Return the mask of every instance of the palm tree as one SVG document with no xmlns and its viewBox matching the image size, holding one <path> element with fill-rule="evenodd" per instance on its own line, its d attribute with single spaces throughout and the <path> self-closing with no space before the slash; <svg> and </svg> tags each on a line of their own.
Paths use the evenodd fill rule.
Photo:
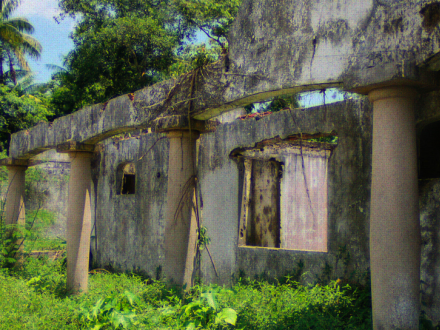
<svg viewBox="0 0 440 330">
<path fill-rule="evenodd" d="M 27 33 L 32 33 L 34 29 L 27 19 L 19 17 L 11 18 L 10 17 L 13 11 L 17 8 L 20 3 L 20 0 L 0 0 L 0 84 L 4 84 L 5 80 L 5 77 L 3 69 L 3 65 L 7 60 L 9 64 L 9 75 L 14 84 L 17 84 L 16 73 L 14 67 L 15 62 L 22 70 L 31 71 L 25 57 L 27 55 L 38 59 L 42 50 L 41 44 Z"/>
</svg>

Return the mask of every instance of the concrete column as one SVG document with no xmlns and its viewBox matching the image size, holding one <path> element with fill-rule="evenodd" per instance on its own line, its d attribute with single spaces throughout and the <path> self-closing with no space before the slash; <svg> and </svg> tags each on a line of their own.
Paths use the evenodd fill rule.
<svg viewBox="0 0 440 330">
<path fill-rule="evenodd" d="M 414 105 L 417 91 L 409 87 L 389 87 L 372 90 L 368 96 L 373 105 L 373 148 L 370 227 L 370 258 L 372 282 L 373 314 L 374 329 L 418 329 L 420 306 L 420 268 L 421 240 L 418 205 L 418 181 Z"/>
<path fill-rule="evenodd" d="M 165 222 L 164 247 L 165 251 L 164 274 L 168 281 L 180 285 L 191 286 L 191 281 L 195 254 L 192 245 L 195 245 L 196 239 L 196 223 L 191 216 L 191 209 L 194 193 L 193 174 L 194 176 L 195 149 L 198 133 L 193 132 L 191 138 L 189 131 L 177 130 L 166 132 L 170 142 L 168 174 L 167 206 L 165 218 Z"/>
<path fill-rule="evenodd" d="M 24 203 L 25 189 L 25 172 L 27 168 L 26 166 L 7 166 L 8 172 L 8 188 L 6 200 L 5 211 L 5 224 L 8 225 L 17 224 L 23 226 L 25 225 L 25 207 Z"/>
<path fill-rule="evenodd" d="M 88 283 L 88 274 L 90 245 L 91 223 L 91 158 L 93 154 L 89 152 L 69 152 L 71 163 L 69 186 L 67 222 L 67 288 L 69 292 L 74 293 L 86 292 Z"/>
<path fill-rule="evenodd" d="M 25 172 L 28 166 L 17 166 L 13 165 L 11 166 L 7 166 L 8 172 L 8 187 L 5 205 L 4 220 L 5 225 L 17 225 L 20 227 L 24 228 L 25 224 L 25 205 L 24 201 L 25 195 Z M 21 264 L 22 260 L 22 253 L 24 250 L 24 238 L 16 240 L 14 244 L 20 246 L 14 257 L 17 261 L 16 265 Z M 14 251 L 15 249 L 12 245 L 7 249 L 10 251 Z M 12 235 L 13 230 L 7 232 L 7 235 Z"/>
</svg>

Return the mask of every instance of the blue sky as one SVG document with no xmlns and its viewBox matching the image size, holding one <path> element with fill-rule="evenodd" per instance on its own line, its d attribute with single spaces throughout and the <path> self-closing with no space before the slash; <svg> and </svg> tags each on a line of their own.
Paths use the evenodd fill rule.
<svg viewBox="0 0 440 330">
<path fill-rule="evenodd" d="M 69 35 L 73 30 L 75 22 L 70 18 L 63 19 L 59 24 L 52 18 L 60 13 L 57 0 L 22 0 L 20 5 L 14 13 L 14 16 L 23 17 L 27 18 L 35 28 L 35 32 L 32 35 L 43 45 L 43 51 L 39 60 L 35 61 L 29 60 L 29 64 L 36 75 L 35 78 L 36 82 L 45 82 L 50 80 L 51 72 L 46 68 L 46 64 L 53 64 L 61 66 L 63 61 L 63 57 L 73 48 L 73 42 L 69 39 Z"/>
</svg>

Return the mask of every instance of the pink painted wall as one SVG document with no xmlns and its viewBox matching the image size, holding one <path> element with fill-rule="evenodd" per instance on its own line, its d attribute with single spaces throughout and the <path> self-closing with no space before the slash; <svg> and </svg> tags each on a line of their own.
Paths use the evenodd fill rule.
<svg viewBox="0 0 440 330">
<path fill-rule="evenodd" d="M 285 161 L 283 175 L 281 182 L 281 248 L 286 249 L 300 250 L 319 251 L 327 252 L 327 168 L 330 151 L 326 150 L 315 150 L 303 147 L 304 170 L 299 149 L 292 153 L 285 156 Z M 307 182 L 308 190 L 308 194 L 305 183 Z"/>
</svg>

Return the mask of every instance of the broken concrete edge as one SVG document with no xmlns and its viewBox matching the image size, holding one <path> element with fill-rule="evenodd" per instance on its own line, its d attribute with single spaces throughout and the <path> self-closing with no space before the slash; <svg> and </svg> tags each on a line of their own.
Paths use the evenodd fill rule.
<svg viewBox="0 0 440 330">
<path fill-rule="evenodd" d="M 439 89 L 438 74 L 430 73 L 431 74 L 426 74 L 418 80 L 401 77 L 394 78 L 390 80 L 383 82 L 371 84 L 366 85 L 358 87 L 355 85 L 344 85 L 344 89 L 350 92 L 359 94 L 364 95 L 368 95 L 372 91 L 376 89 L 381 89 L 389 87 L 403 87 L 405 86 L 414 88 L 418 90 L 422 93 L 432 92 Z"/>
<path fill-rule="evenodd" d="M 61 153 L 80 152 L 84 152 L 93 153 L 95 150 L 95 145 L 91 144 L 87 144 L 75 141 L 68 141 L 57 146 L 56 148 L 57 152 Z"/>
<path fill-rule="evenodd" d="M 0 166 L 17 166 L 28 167 L 30 164 L 29 160 L 25 159 L 20 159 L 9 157 L 7 158 L 0 159 Z"/>
<path fill-rule="evenodd" d="M 160 133 L 166 132 L 172 130 L 192 130 L 197 131 L 201 133 L 213 132 L 219 124 L 220 124 L 218 120 L 210 120 L 204 121 L 192 119 L 189 122 L 188 116 L 184 115 L 171 115 L 169 116 L 165 116 L 154 119 L 151 124 L 153 132 Z"/>
<path fill-rule="evenodd" d="M 257 142 L 252 146 L 236 148 L 230 153 L 230 157 L 232 158 L 241 156 L 244 153 L 249 150 L 257 149 L 261 149 L 267 146 L 270 147 L 278 147 L 282 148 L 285 147 L 290 146 L 298 148 L 305 147 L 303 148 L 327 150 L 331 151 L 338 146 L 337 144 L 322 142 L 309 142 L 306 140 L 320 138 L 324 137 L 337 136 L 336 132 L 333 131 L 328 133 L 304 134 L 300 133 L 288 136 L 283 138 L 279 136 L 263 140 L 264 141 Z"/>
<path fill-rule="evenodd" d="M 234 98 L 217 107 L 207 108 L 202 111 L 194 111 L 192 118 L 199 120 L 206 120 L 220 115 L 236 108 L 245 106 L 254 103 L 268 101 L 275 97 L 284 95 L 297 94 L 302 92 L 306 92 L 319 90 L 323 90 L 331 88 L 343 88 L 342 82 L 336 81 L 334 82 L 329 82 L 318 84 L 314 84 L 295 86 L 282 86 L 278 89 L 272 89 L 249 95 L 244 93 L 244 92 L 239 95 L 234 95 Z M 227 94 L 224 99 L 228 98 Z"/>
<path fill-rule="evenodd" d="M 187 106 L 185 101 L 180 105 L 173 104 L 166 105 L 170 93 L 176 85 L 182 88 L 176 80 L 172 79 L 148 87 L 131 94 L 122 95 L 102 104 L 88 106 L 74 113 L 57 119 L 52 123 L 41 123 L 30 129 L 14 133 L 11 140 L 10 155 L 14 158 L 30 158 L 34 155 L 53 148 L 69 140 L 73 140 L 88 144 L 95 144 L 112 136 L 136 129 L 143 129 L 151 127 L 157 132 L 161 132 L 173 129 L 189 129 L 187 114 Z M 342 86 L 342 82 L 330 82 L 300 86 L 274 86 L 280 88 L 268 90 L 250 95 L 253 91 L 243 91 L 241 84 L 245 75 L 237 74 L 229 77 L 222 67 L 213 66 L 212 70 L 219 70 L 215 73 L 223 76 L 222 84 L 218 84 L 211 88 L 209 79 L 203 80 L 201 90 L 197 91 L 199 100 L 194 102 L 192 114 L 191 129 L 206 133 L 214 130 L 218 124 L 202 122 L 234 108 L 256 102 L 264 101 L 277 96 L 315 90 L 319 90 L 336 87 L 360 94 L 366 94 L 373 89 L 381 88 L 390 85 L 412 85 L 423 91 L 433 90 L 427 85 L 438 80 L 436 73 L 426 74 L 424 79 L 419 81 L 406 78 L 399 78 L 378 84 L 367 85 L 350 89 L 349 85 Z M 234 92 L 230 92 L 232 82 L 238 83 Z M 173 98 L 183 97 L 182 91 Z M 203 97 L 207 97 L 207 102 L 203 101 Z M 236 75 L 240 77 L 237 81 Z"/>
</svg>

